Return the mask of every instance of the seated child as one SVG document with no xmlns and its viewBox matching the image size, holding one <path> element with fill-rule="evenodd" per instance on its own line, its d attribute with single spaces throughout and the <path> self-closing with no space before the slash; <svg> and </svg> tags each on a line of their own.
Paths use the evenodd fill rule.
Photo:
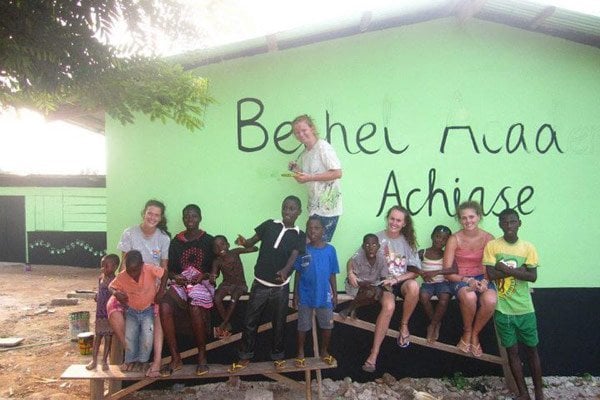
<svg viewBox="0 0 600 400">
<path fill-rule="evenodd" d="M 102 256 L 101 263 L 101 274 L 98 280 L 98 291 L 95 297 L 96 305 L 95 334 L 92 357 L 92 361 L 86 365 L 86 369 L 91 370 L 95 369 L 97 365 L 97 360 L 100 344 L 104 337 L 104 345 L 102 370 L 108 370 L 108 357 L 110 353 L 113 333 L 108 321 L 107 308 L 107 303 L 111 295 L 109 285 L 115 277 L 115 272 L 120 263 L 119 257 L 115 254 Z"/>
<path fill-rule="evenodd" d="M 418 252 L 419 257 L 422 261 L 421 266 L 420 275 L 423 279 L 420 291 L 420 301 L 426 314 L 430 321 L 430 323 L 427 328 L 427 342 L 434 343 L 439 337 L 439 333 L 441 325 L 441 321 L 446 311 L 452 292 L 449 282 L 445 279 L 444 275 L 453 272 L 452 270 L 442 271 L 443 264 L 444 248 L 451 233 L 449 228 L 442 225 L 438 225 L 433 230 L 431 236 L 432 246 Z M 434 308 L 431 302 L 431 297 L 435 295 L 438 299 L 437 306 Z"/>
<path fill-rule="evenodd" d="M 354 297 L 349 306 L 339 312 L 340 317 L 345 318 L 349 315 L 354 319 L 356 307 L 357 308 L 375 303 L 381 298 L 382 289 L 378 284 L 381 280 L 383 271 L 385 267 L 385 259 L 382 253 L 379 252 L 380 247 L 378 238 L 375 234 L 369 233 L 363 237 L 363 242 L 360 250 L 348 261 L 347 266 L 346 293 Z"/>
<path fill-rule="evenodd" d="M 297 355 L 295 361 L 296 367 L 305 367 L 304 349 L 305 345 L 306 333 L 312 329 L 312 316 L 314 311 L 321 331 L 321 335 L 319 355 L 323 361 L 329 365 L 333 365 L 337 361 L 329 352 L 329 346 L 333 325 L 333 309 L 337 301 L 336 274 L 340 272 L 335 248 L 323 240 L 324 229 L 320 219 L 313 216 L 308 219 L 306 231 L 309 242 L 306 247 L 306 254 L 297 258 L 294 264 L 296 275 L 294 289 L 294 305 L 298 310 L 298 316 Z"/>
<path fill-rule="evenodd" d="M 247 249 L 242 247 L 231 249 L 226 237 L 222 235 L 218 235 L 214 237 L 213 248 L 214 252 L 217 257 L 213 262 L 210 277 L 210 282 L 215 286 L 215 281 L 221 271 L 223 275 L 223 281 L 218 287 L 215 292 L 214 301 L 215 306 L 223 322 L 214 329 L 214 336 L 218 338 L 223 338 L 231 335 L 231 325 L 229 322 L 236 307 L 237 302 L 242 294 L 247 293 L 248 289 L 245 279 L 243 266 L 240 258 L 240 254 L 255 252 L 259 249 L 255 246 Z M 229 308 L 226 309 L 223 303 L 223 298 L 228 295 L 231 297 Z"/>
<path fill-rule="evenodd" d="M 490 278 L 496 281 L 498 289 L 498 300 L 494 317 L 495 327 L 502 346 L 506 348 L 510 367 L 517 386 L 519 400 L 530 400 L 524 377 L 522 365 L 519 355 L 519 343 L 524 344 L 529 362 L 536 400 L 544 400 L 541 365 L 537 348 L 539 342 L 536 317 L 528 282 L 533 282 L 537 281 L 538 255 L 534 245 L 518 238 L 518 231 L 521 225 L 519 214 L 514 209 L 506 209 L 499 214 L 499 225 L 503 232 L 503 237 L 488 242 L 484 250 L 483 262 Z"/>
<path fill-rule="evenodd" d="M 141 254 L 138 250 L 131 250 L 125 254 L 125 271 L 121 273 L 110 283 L 109 287 L 117 300 L 126 307 L 125 312 L 125 359 L 121 367 L 121 371 L 132 371 L 142 370 L 145 364 L 147 363 L 153 347 L 154 321 L 154 310 L 153 303 L 158 290 L 156 283 L 157 279 L 162 277 L 165 270 L 160 267 L 144 263 Z"/>
</svg>

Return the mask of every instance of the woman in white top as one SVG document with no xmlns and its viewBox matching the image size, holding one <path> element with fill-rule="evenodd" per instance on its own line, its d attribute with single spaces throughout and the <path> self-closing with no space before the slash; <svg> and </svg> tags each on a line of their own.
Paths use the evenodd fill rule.
<svg viewBox="0 0 600 400">
<path fill-rule="evenodd" d="M 165 213 L 165 205 L 157 200 L 148 200 L 142 212 L 142 220 L 141 224 L 130 227 L 124 230 L 117 247 L 122 252 L 123 260 L 126 253 L 131 250 L 138 250 L 142 255 L 144 263 L 156 265 L 166 270 L 168 262 L 168 252 L 170 240 Z M 159 372 L 161 364 L 163 338 L 163 334 L 159 316 L 155 309 L 154 330 L 154 342 L 153 346 L 154 354 L 152 364 L 147 372 L 147 376 L 155 378 L 160 376 Z M 110 324 L 118 338 L 124 343 L 125 322 L 122 307 L 111 297 L 107 306 Z M 168 275 L 164 273 L 155 300 L 155 308 L 164 294 Z"/>
<path fill-rule="evenodd" d="M 324 228 L 323 239 L 330 243 L 336 228 L 339 217 L 342 213 L 342 201 L 340 185 L 342 174 L 341 164 L 333 147 L 326 141 L 319 138 L 314 123 L 308 115 L 302 115 L 295 118 L 292 122 L 293 132 L 296 138 L 304 145 L 304 149 L 298 158 L 298 162 L 290 162 L 289 169 L 294 172 L 294 177 L 298 183 L 305 184 L 308 190 L 308 215 L 319 218 Z"/>
</svg>

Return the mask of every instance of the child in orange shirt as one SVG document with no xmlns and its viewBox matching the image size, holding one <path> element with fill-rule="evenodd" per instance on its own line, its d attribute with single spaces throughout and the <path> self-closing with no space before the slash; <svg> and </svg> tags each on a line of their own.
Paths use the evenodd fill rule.
<svg viewBox="0 0 600 400">
<path fill-rule="evenodd" d="M 153 346 L 154 322 L 154 309 L 153 304 L 157 289 L 156 282 L 157 278 L 161 278 L 164 272 L 163 268 L 149 264 L 144 264 L 141 253 L 136 250 L 130 250 L 125 257 L 126 270 L 118 275 L 109 286 L 116 299 L 126 307 L 125 316 L 125 358 L 121 371 L 131 371 L 143 369 L 143 364 L 148 362 Z"/>
</svg>

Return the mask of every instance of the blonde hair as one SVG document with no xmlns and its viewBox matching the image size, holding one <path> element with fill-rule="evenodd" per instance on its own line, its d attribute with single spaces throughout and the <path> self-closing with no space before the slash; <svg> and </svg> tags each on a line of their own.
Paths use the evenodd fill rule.
<svg viewBox="0 0 600 400">
<path fill-rule="evenodd" d="M 318 136 L 318 132 L 313 120 L 310 116 L 306 114 L 304 114 L 297 116 L 292 122 L 292 127 L 298 123 L 303 122 L 304 122 L 312 129 L 315 136 Z"/>
<path fill-rule="evenodd" d="M 474 210 L 477 215 L 481 218 L 483 218 L 483 213 L 481 205 L 478 202 L 474 201 L 466 201 L 462 203 L 457 207 L 456 217 L 460 222 L 460 213 L 466 209 L 470 209 Z"/>
</svg>

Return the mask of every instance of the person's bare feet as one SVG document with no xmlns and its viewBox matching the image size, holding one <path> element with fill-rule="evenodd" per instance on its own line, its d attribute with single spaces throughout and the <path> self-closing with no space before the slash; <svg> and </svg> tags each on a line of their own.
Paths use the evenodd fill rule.
<svg viewBox="0 0 600 400">
<path fill-rule="evenodd" d="M 87 364 L 85 368 L 88 370 L 92 370 L 96 369 L 97 364 L 96 360 L 92 360 Z"/>
<path fill-rule="evenodd" d="M 109 369 L 109 364 L 107 362 L 103 362 L 102 365 L 101 369 L 104 371 L 110 370 Z"/>
<path fill-rule="evenodd" d="M 152 362 L 146 372 L 146 377 L 153 378 L 157 378 L 161 376 L 160 369 L 161 371 L 161 365 L 156 365 L 153 363 Z"/>
<path fill-rule="evenodd" d="M 119 369 L 123 372 L 128 372 L 132 371 L 133 365 L 135 363 L 124 363 L 120 365 Z"/>
</svg>

